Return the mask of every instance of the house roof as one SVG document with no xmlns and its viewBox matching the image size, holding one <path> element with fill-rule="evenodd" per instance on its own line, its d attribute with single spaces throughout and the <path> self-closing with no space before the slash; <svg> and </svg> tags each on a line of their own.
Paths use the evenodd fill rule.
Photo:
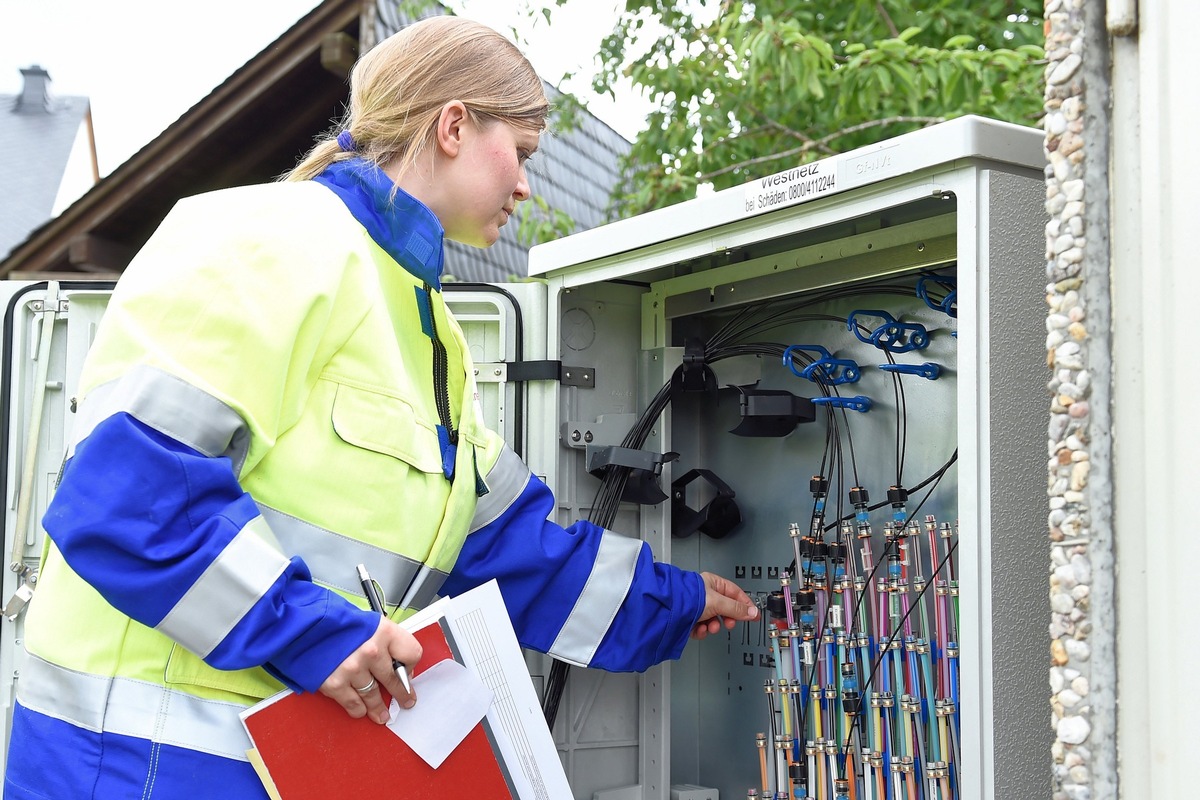
<svg viewBox="0 0 1200 800">
<path fill-rule="evenodd" d="M 120 273 L 178 199 L 214 189 L 271 181 L 292 167 L 318 137 L 342 117 L 347 99 L 349 66 L 357 55 L 362 0 L 325 0 L 57 217 L 36 229 L 0 263 L 0 277 L 82 272 L 110 278 Z M 574 218 L 581 230 L 606 222 L 607 195 L 617 179 L 617 159 L 630 145 L 619 134 L 585 111 L 577 128 L 544 137 L 530 181 L 532 190 Z M 525 248 L 516 241 L 516 225 L 509 225 L 496 245 L 484 251 L 448 243 L 446 273 L 465 281 L 501 281 L 526 274 Z M 376 30 L 387 23 L 376 18 Z"/>
<path fill-rule="evenodd" d="M 34 66 L 22 71 L 26 76 L 26 91 L 18 95 L 0 94 L 0 172 L 3 176 L 4 193 L 8 199 L 0 216 L 0 260 L 32 231 L 51 217 L 55 200 L 75 141 L 89 109 L 87 97 L 71 96 L 54 97 L 42 87 L 48 86 L 49 76 L 42 68 Z"/>
</svg>

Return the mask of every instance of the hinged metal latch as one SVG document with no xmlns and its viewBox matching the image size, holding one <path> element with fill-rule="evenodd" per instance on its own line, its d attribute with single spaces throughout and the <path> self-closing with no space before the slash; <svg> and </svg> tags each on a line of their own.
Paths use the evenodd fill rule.
<svg viewBox="0 0 1200 800">
<path fill-rule="evenodd" d="M 2 614 L 10 621 L 15 621 L 26 606 L 33 597 L 33 590 L 37 580 L 37 572 L 22 564 L 13 563 L 10 568 L 18 574 L 21 582 L 14 594 L 5 605 Z"/>
</svg>

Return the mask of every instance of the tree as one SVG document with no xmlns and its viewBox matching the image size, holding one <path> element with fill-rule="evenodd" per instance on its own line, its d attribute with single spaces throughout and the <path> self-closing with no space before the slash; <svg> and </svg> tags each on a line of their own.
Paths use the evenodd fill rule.
<svg viewBox="0 0 1200 800">
<path fill-rule="evenodd" d="M 614 198 L 622 216 L 693 198 L 701 184 L 720 189 L 960 115 L 975 114 L 1033 125 L 1041 113 L 1044 57 L 1041 6 L 1021 0 L 681 0 L 628 0 L 614 31 L 602 42 L 594 88 L 611 95 L 624 75 L 656 105 L 627 159 L 628 183 Z"/>
</svg>

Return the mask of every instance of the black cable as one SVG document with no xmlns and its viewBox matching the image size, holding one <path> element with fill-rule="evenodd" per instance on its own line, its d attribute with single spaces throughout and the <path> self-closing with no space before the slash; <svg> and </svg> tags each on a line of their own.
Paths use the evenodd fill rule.
<svg viewBox="0 0 1200 800">
<path fill-rule="evenodd" d="M 944 473 L 957 461 L 958 453 L 957 447 L 949 460 L 936 471 L 915 486 L 906 490 L 910 496 L 927 485 L 932 481 L 940 479 Z M 826 531 L 838 526 L 843 522 L 849 521 L 855 518 L 854 513 L 839 517 L 835 522 L 826 525 Z M 867 507 L 868 512 L 877 510 L 890 503 L 885 500 Z M 911 513 L 909 519 L 913 518 Z"/>
</svg>

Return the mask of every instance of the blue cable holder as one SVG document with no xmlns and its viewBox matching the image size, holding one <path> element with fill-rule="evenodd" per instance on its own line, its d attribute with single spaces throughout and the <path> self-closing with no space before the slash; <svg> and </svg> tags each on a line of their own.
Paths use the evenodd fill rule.
<svg viewBox="0 0 1200 800">
<path fill-rule="evenodd" d="M 932 362 L 925 362 L 922 364 L 881 364 L 878 369 L 894 373 L 916 375 L 931 380 L 936 380 L 940 376 L 941 370 L 940 366 Z"/>
<path fill-rule="evenodd" d="M 907 323 L 898 321 L 885 311 L 879 310 L 856 310 L 851 312 L 847 320 L 847 328 L 861 341 L 892 353 L 902 353 L 917 349 L 923 349 L 929 345 L 929 335 L 927 329 L 919 323 Z M 860 331 L 857 319 L 860 315 L 868 317 L 874 317 L 884 320 L 883 324 L 873 328 L 870 335 L 865 335 Z"/>
<path fill-rule="evenodd" d="M 838 385 L 857 382 L 861 376 L 861 369 L 858 363 L 851 359 L 836 358 L 826 349 L 819 345 L 792 345 L 785 349 L 782 358 L 783 364 L 798 377 L 830 385 Z M 792 351 L 812 352 L 820 356 L 797 372 Z"/>
<path fill-rule="evenodd" d="M 944 313 L 953 318 L 957 318 L 957 305 L 956 276 L 927 275 L 919 278 L 916 285 L 916 294 L 928 307 Z M 947 292 L 939 302 L 929 295 L 929 286 L 931 282 Z"/>
<path fill-rule="evenodd" d="M 815 405 L 822 405 L 856 411 L 862 413 L 869 411 L 872 405 L 872 400 L 868 397 L 862 395 L 858 395 L 853 397 L 839 397 L 835 396 L 815 397 L 810 400 Z"/>
</svg>

